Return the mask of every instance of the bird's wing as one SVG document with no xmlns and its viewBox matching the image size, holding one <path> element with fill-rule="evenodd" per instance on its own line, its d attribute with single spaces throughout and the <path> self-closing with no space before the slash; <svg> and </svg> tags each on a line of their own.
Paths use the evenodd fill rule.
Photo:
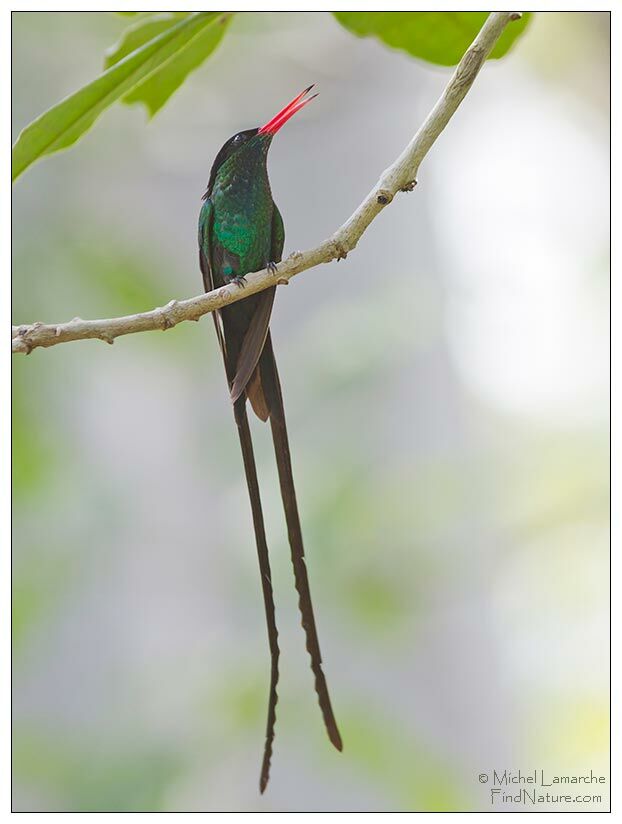
<svg viewBox="0 0 622 824">
<path fill-rule="evenodd" d="M 277 263 L 281 261 L 285 237 L 283 219 L 276 205 L 274 203 L 272 226 L 272 241 L 271 250 L 272 262 Z"/>
<path fill-rule="evenodd" d="M 206 292 L 213 290 L 215 285 L 212 272 L 211 251 L 211 234 L 213 218 L 213 205 L 210 199 L 206 198 L 201 209 L 199 217 L 198 237 L 200 266 L 203 277 L 204 288 Z M 221 351 L 226 361 L 226 350 L 222 319 L 219 312 L 215 311 L 212 315 Z"/>
<path fill-rule="evenodd" d="M 267 420 L 267 410 L 259 395 L 260 388 L 258 379 L 251 382 L 265 343 L 275 295 L 276 286 L 259 293 L 257 304 L 242 343 L 237 363 L 236 372 L 231 390 L 231 398 L 233 403 L 241 396 L 242 392 L 246 390 L 255 411 L 262 420 Z M 284 224 L 278 208 L 274 204 L 272 224 L 271 249 L 271 262 L 277 263 L 281 260 L 284 243 Z"/>
<path fill-rule="evenodd" d="M 211 291 L 214 287 L 211 269 L 211 256 L 210 252 L 211 236 L 211 228 L 213 216 L 213 205 L 210 199 L 206 198 L 200 211 L 198 229 L 198 239 L 200 266 L 203 277 L 205 291 Z"/>
<path fill-rule="evenodd" d="M 241 345 L 236 367 L 236 371 L 230 392 L 233 404 L 240 397 L 247 387 L 259 360 L 263 349 L 268 331 L 270 318 L 275 295 L 276 286 L 259 293 L 256 306 Z"/>
</svg>

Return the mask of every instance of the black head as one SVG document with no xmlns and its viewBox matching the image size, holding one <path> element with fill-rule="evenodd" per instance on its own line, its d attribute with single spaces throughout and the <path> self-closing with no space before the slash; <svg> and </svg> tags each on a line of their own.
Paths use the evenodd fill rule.
<svg viewBox="0 0 622 824">
<path fill-rule="evenodd" d="M 289 103 L 274 117 L 262 127 L 239 132 L 228 140 L 219 151 L 213 163 L 207 189 L 203 199 L 210 197 L 217 174 L 223 165 L 236 154 L 240 153 L 240 161 L 244 156 L 247 163 L 251 159 L 250 154 L 255 150 L 265 158 L 272 139 L 277 132 L 292 116 L 318 95 L 306 96 L 313 86 L 310 86 Z"/>
<path fill-rule="evenodd" d="M 260 128 L 255 128 L 239 132 L 233 136 L 222 146 L 213 163 L 207 189 L 202 199 L 208 198 L 211 194 L 217 172 L 226 161 L 248 144 L 250 140 L 258 134 Z"/>
</svg>

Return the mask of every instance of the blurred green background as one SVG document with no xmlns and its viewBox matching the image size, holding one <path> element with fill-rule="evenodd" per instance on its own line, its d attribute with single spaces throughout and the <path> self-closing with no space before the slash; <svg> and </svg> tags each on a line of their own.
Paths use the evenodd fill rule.
<svg viewBox="0 0 622 824">
<path fill-rule="evenodd" d="M 13 684 L 14 808 L 20 810 L 490 810 L 490 790 L 477 775 L 497 769 L 608 774 L 609 19 L 607 14 L 542 13 L 506 58 L 487 63 L 463 106 L 424 162 L 415 194 L 401 197 L 376 221 L 347 260 L 307 272 L 278 293 L 272 326 L 284 390 L 309 567 L 326 672 L 346 748 L 341 756 L 326 741 L 304 649 L 268 430 L 255 426 L 283 654 L 272 781 L 264 798 L 257 789 L 265 719 L 269 661 L 251 522 L 238 446 L 211 320 L 103 343 L 80 342 L 13 358 L 14 516 Z M 313 246 L 341 224 L 412 135 L 444 86 L 450 72 L 355 37 L 324 13 L 237 14 L 221 47 L 147 126 L 143 108 L 115 105 L 79 144 L 34 166 L 15 184 L 13 223 L 14 323 L 111 316 L 145 309 L 200 291 L 195 224 L 212 158 L 231 133 L 264 122 L 301 88 L 315 81 L 322 95 L 278 135 L 269 160 L 274 195 L 286 221 L 286 252 Z M 104 13 L 14 13 L 13 18 L 13 136 L 43 110 L 100 73 L 103 56 L 126 22 Z M 607 809 L 608 783 L 601 802 L 575 808 Z M 532 809 L 507 802 L 498 809 Z"/>
</svg>

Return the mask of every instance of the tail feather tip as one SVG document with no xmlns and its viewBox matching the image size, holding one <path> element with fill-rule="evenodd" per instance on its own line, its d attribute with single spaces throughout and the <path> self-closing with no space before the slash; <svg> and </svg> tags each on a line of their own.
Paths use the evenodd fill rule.
<svg viewBox="0 0 622 824">
<path fill-rule="evenodd" d="M 333 730 L 329 731 L 329 738 L 334 747 L 340 752 L 344 751 L 343 750 L 343 743 L 339 732 L 336 728 Z"/>
</svg>

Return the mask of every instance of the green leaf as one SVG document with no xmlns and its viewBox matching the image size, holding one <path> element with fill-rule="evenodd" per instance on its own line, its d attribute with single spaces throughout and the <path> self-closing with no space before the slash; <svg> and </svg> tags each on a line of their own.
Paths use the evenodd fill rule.
<svg viewBox="0 0 622 824">
<path fill-rule="evenodd" d="M 390 47 L 402 50 L 414 56 L 435 64 L 450 66 L 458 62 L 481 28 L 488 16 L 488 12 L 332 12 L 338 21 L 348 30 L 360 37 L 374 36 Z M 491 54 L 490 58 L 499 58 L 506 54 L 514 42 L 524 30 L 530 18 L 530 13 L 523 13 L 522 18 L 507 26 Z"/>
<path fill-rule="evenodd" d="M 152 117 L 179 87 L 190 73 L 199 67 L 216 48 L 223 36 L 232 15 L 212 11 L 213 25 L 208 27 L 159 70 L 154 72 L 144 81 L 123 97 L 123 102 L 129 104 L 144 102 Z M 127 29 L 118 44 L 109 51 L 106 58 L 106 67 L 112 65 L 134 50 L 171 27 L 182 17 L 187 16 L 188 12 L 157 13 L 138 21 Z"/>
<path fill-rule="evenodd" d="M 171 28 L 182 19 L 189 16 L 188 12 L 165 12 L 156 13 L 141 17 L 125 29 L 118 42 L 105 51 L 104 69 L 109 68 L 131 53 L 159 35 Z"/>
<path fill-rule="evenodd" d="M 169 29 L 126 56 L 95 80 L 54 106 L 34 121 L 21 132 L 13 148 L 12 157 L 12 176 L 14 180 L 31 164 L 45 155 L 66 148 L 76 142 L 111 104 L 131 91 L 177 56 L 205 32 L 206 28 L 214 26 L 220 28 L 219 21 L 223 13 L 209 12 L 197 12 L 181 20 Z"/>
</svg>

